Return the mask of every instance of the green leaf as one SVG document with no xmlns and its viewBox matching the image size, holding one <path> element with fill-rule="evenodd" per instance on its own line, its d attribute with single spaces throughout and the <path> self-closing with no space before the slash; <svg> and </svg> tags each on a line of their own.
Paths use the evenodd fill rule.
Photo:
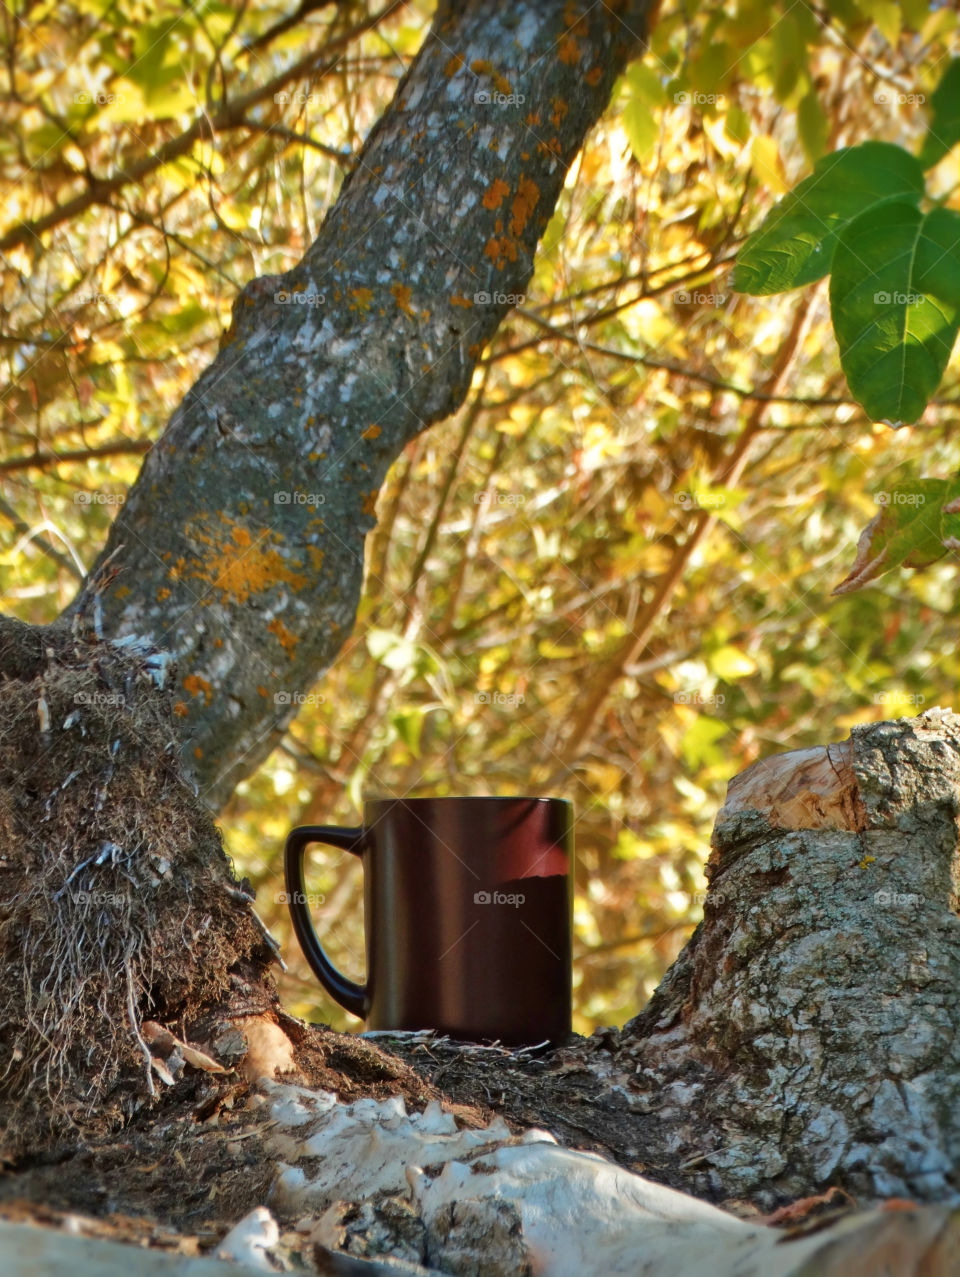
<svg viewBox="0 0 960 1277">
<path fill-rule="evenodd" d="M 945 535 L 949 535 L 949 520 L 953 517 L 949 509 L 960 495 L 960 480 L 923 479 L 901 480 L 890 478 L 886 488 L 875 494 L 875 499 L 883 508 L 865 528 L 859 540 L 855 562 L 849 574 L 833 591 L 834 596 L 851 593 L 897 567 L 923 568 L 943 557 L 949 547 L 944 544 Z"/>
<path fill-rule="evenodd" d="M 419 707 L 413 707 L 395 712 L 390 718 L 399 738 L 415 758 L 420 758 L 420 743 L 426 711 Z"/>
<path fill-rule="evenodd" d="M 688 767 L 695 769 L 703 765 L 714 765 L 722 761 L 723 753 L 717 747 L 717 742 L 731 730 L 728 726 L 705 712 L 701 712 L 686 731 L 681 742 L 681 750 L 684 761 Z"/>
<path fill-rule="evenodd" d="M 634 157 L 641 162 L 647 158 L 656 143 L 659 133 L 658 125 L 649 106 L 634 93 L 625 107 L 622 118 L 622 124 Z"/>
<path fill-rule="evenodd" d="M 740 107 L 734 103 L 727 111 L 724 128 L 724 134 L 741 145 L 745 145 L 749 141 L 751 130 L 750 116 Z"/>
<path fill-rule="evenodd" d="M 911 204 L 900 202 L 875 206 L 848 224 L 838 239 L 830 285 L 831 313 L 844 373 L 853 396 L 875 422 L 912 423 L 919 418 L 939 384 L 960 326 L 960 213 L 939 207 L 924 215 Z"/>
<path fill-rule="evenodd" d="M 928 132 L 921 149 L 919 160 L 925 171 L 940 161 L 960 140 L 960 59 L 953 59 L 930 98 L 931 118 Z"/>
<path fill-rule="evenodd" d="M 666 89 L 660 77 L 652 67 L 641 61 L 637 61 L 630 66 L 626 73 L 624 78 L 633 96 L 637 97 L 652 107 L 665 105 L 667 100 Z"/>
<path fill-rule="evenodd" d="M 797 128 L 805 152 L 811 163 L 816 164 L 826 151 L 829 129 L 827 118 L 821 107 L 817 93 L 810 90 L 800 102 L 797 111 Z"/>
<path fill-rule="evenodd" d="M 820 278 L 829 272 L 838 236 L 855 217 L 880 203 L 897 199 L 918 202 L 924 193 L 924 174 L 918 161 L 902 148 L 889 143 L 870 141 L 853 148 L 845 148 L 822 158 L 811 174 L 773 208 L 739 254 L 732 286 L 738 291 L 755 294 L 784 292 Z"/>
</svg>

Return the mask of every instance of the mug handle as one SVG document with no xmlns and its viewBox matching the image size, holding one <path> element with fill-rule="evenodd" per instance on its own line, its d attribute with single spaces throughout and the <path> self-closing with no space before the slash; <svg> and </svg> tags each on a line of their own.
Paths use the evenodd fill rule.
<svg viewBox="0 0 960 1277">
<path fill-rule="evenodd" d="M 360 1018 L 364 1018 L 369 1007 L 368 987 L 351 981 L 334 966 L 322 948 L 306 903 L 303 876 L 304 853 L 310 844 L 319 842 L 341 848 L 361 857 L 365 847 L 363 827 L 301 826 L 291 831 L 285 843 L 284 864 L 288 906 L 297 940 L 310 967 L 326 991 L 343 1007 Z"/>
</svg>

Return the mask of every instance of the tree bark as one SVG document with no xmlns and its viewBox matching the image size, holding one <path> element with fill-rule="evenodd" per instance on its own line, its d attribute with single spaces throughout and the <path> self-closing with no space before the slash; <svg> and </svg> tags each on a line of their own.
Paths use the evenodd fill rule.
<svg viewBox="0 0 960 1277">
<path fill-rule="evenodd" d="M 617 74 L 645 36 L 649 0 L 587 7 L 585 13 L 559 0 L 521 0 L 511 5 L 452 1 L 441 5 L 431 31 L 301 263 L 284 275 L 254 279 L 239 294 L 221 352 L 177 408 L 118 515 L 93 575 L 109 560 L 116 576 L 99 597 L 106 637 L 136 636 L 177 656 L 185 764 L 214 808 L 277 744 L 304 691 L 334 657 L 351 628 L 361 583 L 364 537 L 374 524 L 374 502 L 387 469 L 409 439 L 462 404 L 479 355 L 531 277 L 535 248 L 560 195 L 568 166 L 606 105 Z M 70 609 L 71 615 L 92 607 L 89 580 Z"/>
</svg>

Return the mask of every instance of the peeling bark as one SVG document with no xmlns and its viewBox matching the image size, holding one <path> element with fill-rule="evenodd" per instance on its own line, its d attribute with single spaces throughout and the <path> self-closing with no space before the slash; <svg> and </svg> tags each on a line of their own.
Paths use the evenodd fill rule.
<svg viewBox="0 0 960 1277">
<path fill-rule="evenodd" d="M 186 763 L 211 806 L 218 806 L 276 745 L 307 686 L 329 665 L 351 628 L 360 589 L 364 537 L 374 524 L 374 502 L 388 467 L 409 440 L 463 403 L 479 354 L 531 277 L 535 248 L 559 197 L 568 167 L 608 100 L 615 77 L 645 36 L 649 0 L 577 8 L 559 0 L 526 0 L 505 6 L 472 0 L 441 6 L 432 29 L 303 260 L 285 275 L 259 277 L 241 290 L 221 352 L 177 408 L 119 513 L 98 566 L 110 556 L 118 574 L 101 596 L 106 636 L 135 634 L 178 658 Z M 70 611 L 91 606 L 89 581 Z"/>
</svg>

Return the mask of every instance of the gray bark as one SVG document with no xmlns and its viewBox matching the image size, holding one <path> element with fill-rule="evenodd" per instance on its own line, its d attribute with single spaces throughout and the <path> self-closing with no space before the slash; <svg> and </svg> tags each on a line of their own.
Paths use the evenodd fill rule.
<svg viewBox="0 0 960 1277">
<path fill-rule="evenodd" d="M 644 37 L 649 0 L 590 7 L 581 18 L 560 0 L 522 0 L 508 5 L 469 0 L 441 5 L 432 29 L 303 261 L 286 274 L 253 280 L 236 299 L 233 324 L 217 358 L 188 393 L 146 461 L 91 576 L 110 558 L 116 574 L 98 596 L 107 637 L 136 634 L 178 658 L 186 763 L 210 806 L 218 806 L 277 743 L 306 688 L 333 659 L 351 628 L 361 583 L 364 537 L 374 524 L 373 503 L 389 465 L 409 440 L 463 403 L 478 356 L 531 276 L 535 248 L 559 197 L 568 166 L 606 104 L 616 75 Z M 89 580 L 70 609 L 83 615 L 96 604 Z"/>
<path fill-rule="evenodd" d="M 622 1031 L 617 1059 L 634 1065 L 633 1089 L 689 1173 L 686 1184 L 698 1196 L 750 1199 L 762 1205 L 836 1184 L 864 1203 L 899 1196 L 925 1201 L 955 1201 L 960 1191 L 960 919 L 957 915 L 960 717 L 934 709 L 917 718 L 857 727 L 842 745 L 791 753 L 757 763 L 734 781 L 716 823 L 704 920 L 646 1009 Z"/>
</svg>

